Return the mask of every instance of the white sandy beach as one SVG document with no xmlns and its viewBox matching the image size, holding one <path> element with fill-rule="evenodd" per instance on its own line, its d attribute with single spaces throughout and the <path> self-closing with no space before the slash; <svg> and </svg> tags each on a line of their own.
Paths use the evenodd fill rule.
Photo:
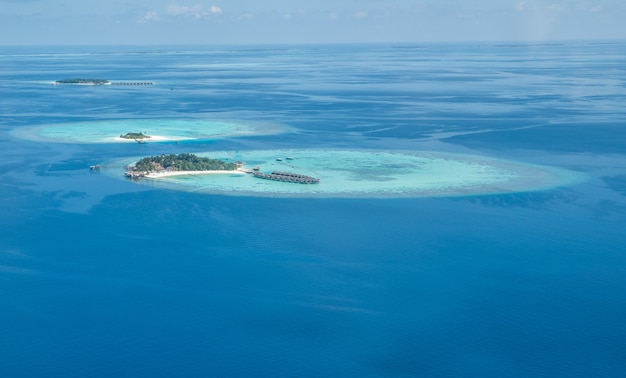
<svg viewBox="0 0 626 378">
<path fill-rule="evenodd" d="M 235 170 L 213 170 L 191 171 L 170 171 L 152 172 L 144 176 L 147 178 L 151 178 L 155 179 L 169 177 L 173 176 L 190 175 L 220 174 L 246 174 L 246 171 L 239 169 Z"/>
</svg>

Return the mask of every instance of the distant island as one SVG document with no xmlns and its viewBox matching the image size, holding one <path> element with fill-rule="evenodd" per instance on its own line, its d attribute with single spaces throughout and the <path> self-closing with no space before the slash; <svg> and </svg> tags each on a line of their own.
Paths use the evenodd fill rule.
<svg viewBox="0 0 626 378">
<path fill-rule="evenodd" d="M 72 79 L 68 79 L 58 80 L 54 83 L 57 84 L 69 84 L 90 85 L 109 85 L 112 83 L 108 80 L 104 79 L 81 78 L 74 78 Z"/>
<path fill-rule="evenodd" d="M 134 132 L 130 132 L 123 135 L 120 135 L 120 138 L 124 139 L 128 139 L 139 140 L 151 138 L 150 136 L 145 134 L 142 132 L 137 132 L 139 133 Z"/>
<path fill-rule="evenodd" d="M 236 163 L 231 163 L 220 160 L 203 157 L 188 153 L 176 154 L 160 155 L 142 158 L 133 166 L 127 167 L 126 176 L 133 178 L 145 177 L 155 173 L 182 173 L 187 172 L 191 173 L 198 172 L 225 172 L 238 171 L 241 165 Z"/>
<path fill-rule="evenodd" d="M 58 80 L 53 83 L 55 85 L 62 85 L 66 84 L 75 85 L 106 85 L 129 86 L 144 86 L 153 85 L 154 83 L 150 81 L 120 81 L 112 82 L 108 80 L 104 79 L 84 78 L 72 78 L 70 79 L 66 79 Z"/>
</svg>

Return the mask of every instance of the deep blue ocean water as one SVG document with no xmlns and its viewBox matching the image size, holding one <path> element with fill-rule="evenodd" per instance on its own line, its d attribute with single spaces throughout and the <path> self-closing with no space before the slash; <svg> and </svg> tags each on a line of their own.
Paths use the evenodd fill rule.
<svg viewBox="0 0 626 378">
<path fill-rule="evenodd" d="M 626 91 L 626 42 L 582 42 L 523 45 L 510 44 L 197 47 L 0 47 L 0 377 L 272 376 L 577 377 L 621 377 L 626 375 Z M 303 199 L 208 195 L 140 185 L 88 170 L 89 165 L 127 156 L 218 150 L 272 149 L 277 148 L 354 148 L 459 152 L 554 166 L 585 173 L 585 182 L 544 191 L 448 198 L 350 199 Z M 70 144 L 37 142 L 15 138 L 10 131 L 22 127 L 64 122 L 153 118 L 223 119 L 284 124 L 298 131 L 290 134 L 174 144 Z M 49 83 L 72 76 L 156 82 L 146 87 L 56 87 Z"/>
</svg>

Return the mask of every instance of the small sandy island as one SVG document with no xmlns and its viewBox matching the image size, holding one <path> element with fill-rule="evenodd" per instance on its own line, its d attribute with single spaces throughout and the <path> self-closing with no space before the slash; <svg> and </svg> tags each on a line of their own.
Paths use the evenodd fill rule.
<svg viewBox="0 0 626 378">
<path fill-rule="evenodd" d="M 141 139 L 125 138 L 119 136 L 112 138 L 117 142 L 136 142 L 140 141 L 144 143 L 149 142 L 171 142 L 196 139 L 198 138 L 179 136 L 155 135 L 150 135 Z"/>
<path fill-rule="evenodd" d="M 188 119 L 178 119 L 161 118 L 139 119 L 132 118 L 109 120 L 74 122 L 51 124 L 40 124 L 15 128 L 10 131 L 11 135 L 24 139 L 42 142 L 72 143 L 83 144 L 116 143 L 137 144 L 152 143 L 156 144 L 181 143 L 196 140 L 210 140 L 251 136 L 280 134 L 293 131 L 285 126 L 276 124 L 261 122 L 218 120 L 192 118 Z"/>
</svg>

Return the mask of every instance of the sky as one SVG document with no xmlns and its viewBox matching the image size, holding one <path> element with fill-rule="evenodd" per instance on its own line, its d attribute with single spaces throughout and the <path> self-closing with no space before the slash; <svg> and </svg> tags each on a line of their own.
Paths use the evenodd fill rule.
<svg viewBox="0 0 626 378">
<path fill-rule="evenodd" d="M 326 43 L 409 43 L 432 42 L 507 41 L 626 40 L 626 1 L 622 0 L 343 0 L 62 0 L 0 0 L 0 45 L 152 45 L 175 44 L 281 44 Z"/>
</svg>

